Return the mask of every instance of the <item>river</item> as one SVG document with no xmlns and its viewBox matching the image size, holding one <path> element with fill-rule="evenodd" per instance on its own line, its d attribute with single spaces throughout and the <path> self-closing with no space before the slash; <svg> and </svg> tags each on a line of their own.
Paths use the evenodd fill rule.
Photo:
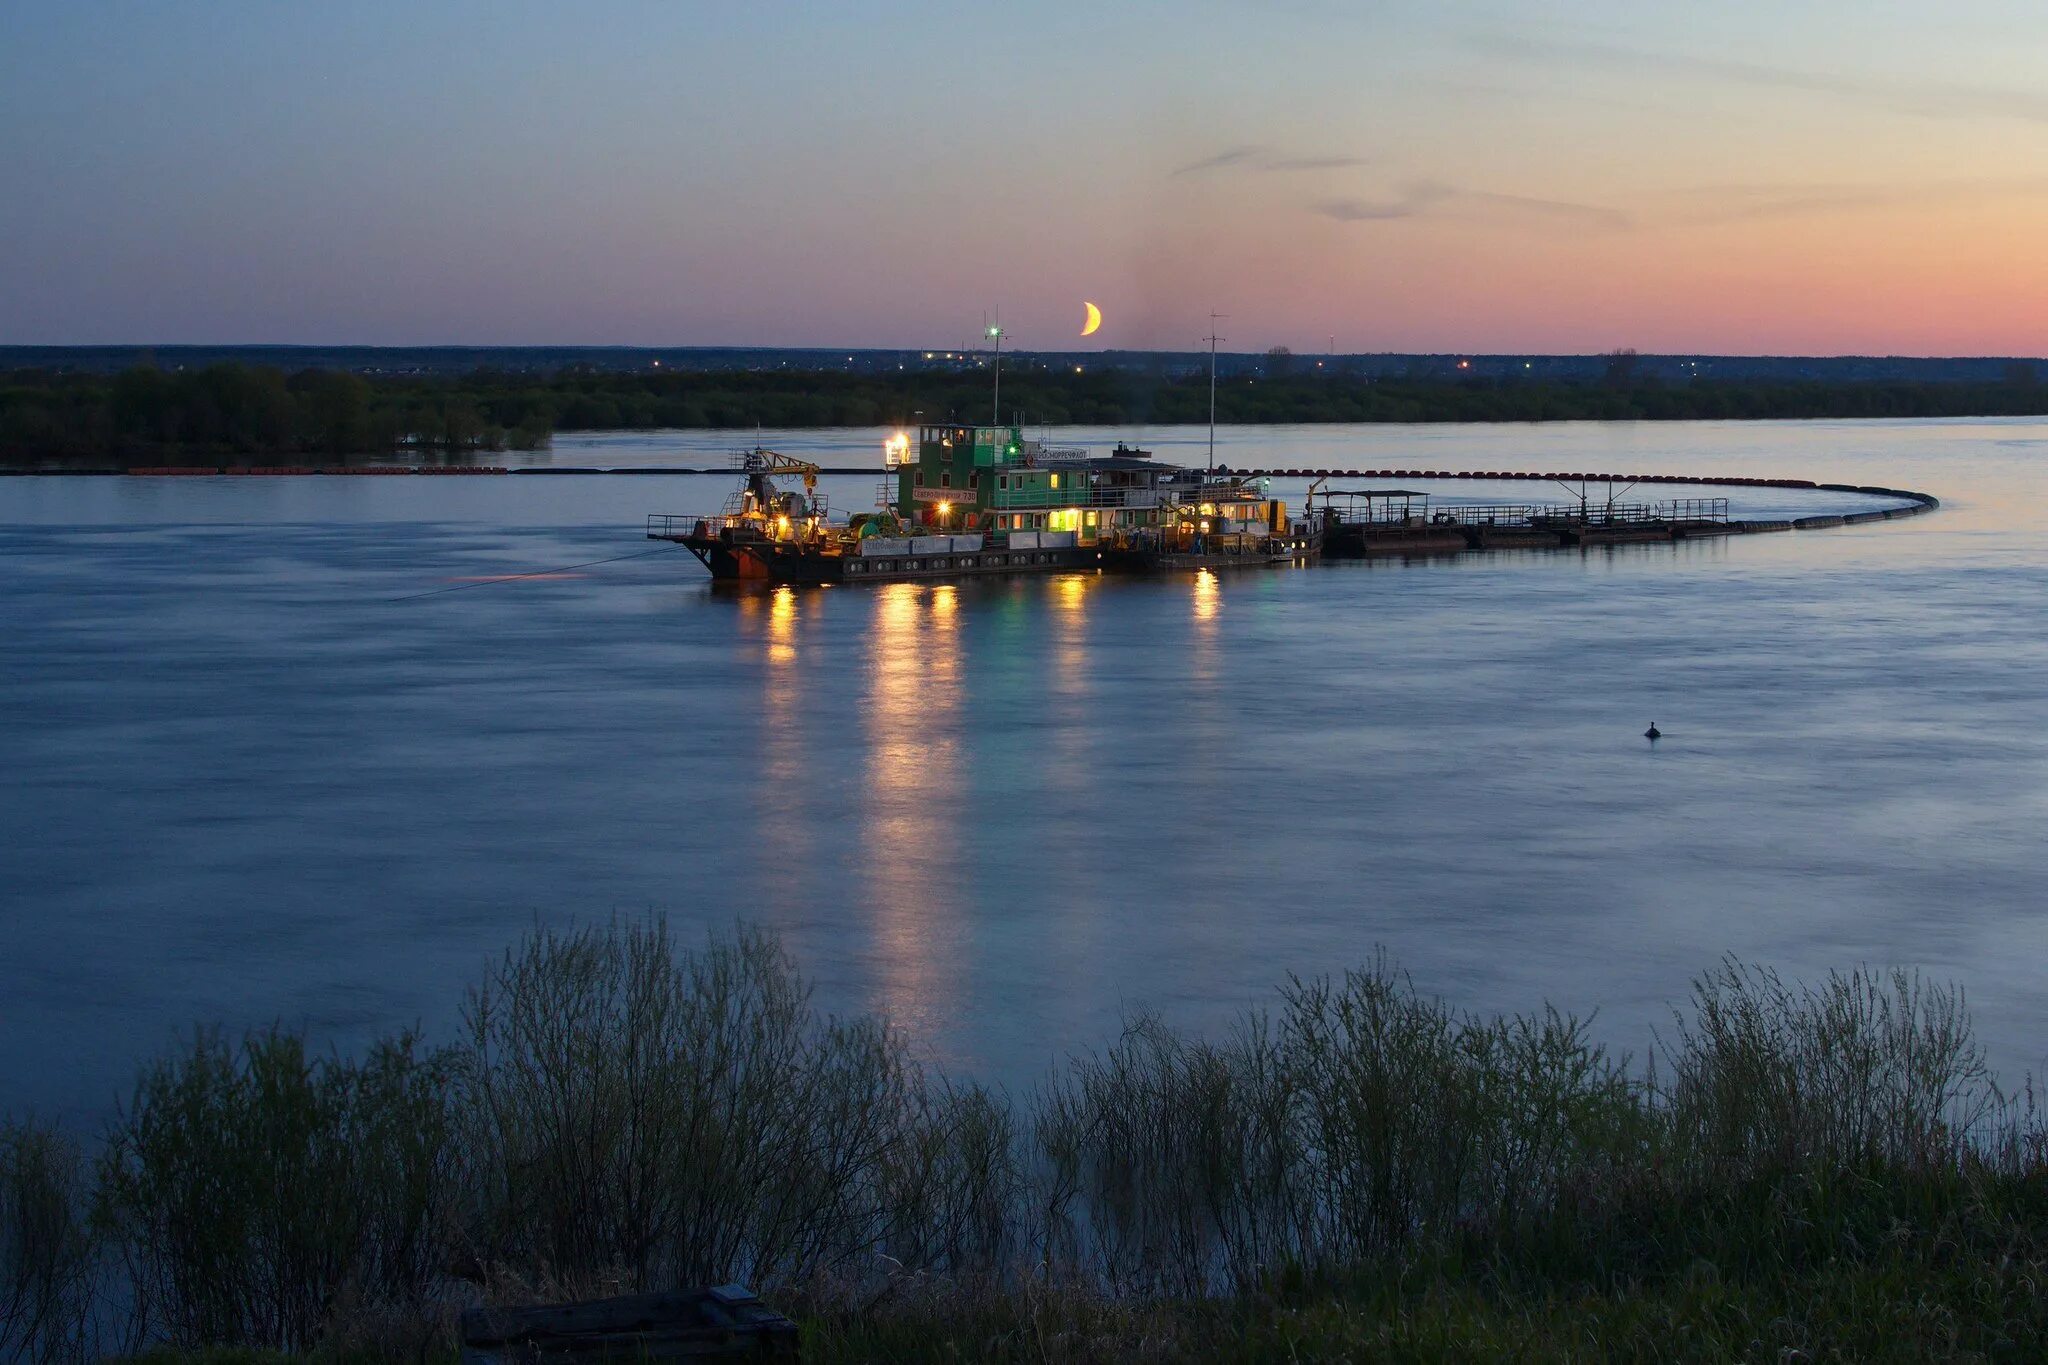
<svg viewBox="0 0 2048 1365">
<path fill-rule="evenodd" d="M 925 1055 L 957 1070 L 1023 1087 L 1062 1054 L 1103 1044 L 1132 1010 L 1214 1030 L 1286 978 L 1358 964 L 1383 945 L 1424 987 L 1472 1009 L 1598 1009 L 1598 1036 L 1640 1055 L 1696 973 L 1729 953 L 1803 977 L 1862 963 L 1907 965 L 1960 983 L 2006 1079 L 2048 1065 L 2048 533 L 2048 426 L 2037 421 L 1226 428 L 1219 455 L 1240 466 L 1623 470 L 1889 484 L 1937 494 L 1941 510 L 1906 522 L 1713 541 L 1125 580 L 1077 575 L 964 584 L 719 592 L 680 549 L 592 565 L 641 550 L 644 512 L 716 510 L 725 481 L 682 477 L 0 479 L 0 1108 L 96 1122 L 179 1028 L 285 1021 L 338 1048 L 415 1021 L 443 1037 L 481 963 L 534 924 L 663 911 L 692 935 L 743 919 L 777 929 L 833 1010 L 886 1010 Z M 568 435 L 527 461 L 568 467 L 707 463 L 754 433 Z M 831 463 L 874 462 L 881 432 L 762 433 L 768 445 Z M 1060 432 L 1103 451 L 1119 438 L 1199 461 L 1205 430 Z M 1842 495 L 1759 490 L 1736 497 L 1737 516 L 1844 510 Z M 874 479 L 827 480 L 837 506 L 867 507 Z M 1434 492 L 1531 498 L 1535 486 L 1437 487 Z M 479 581 L 574 564 L 557 577 Z"/>
</svg>

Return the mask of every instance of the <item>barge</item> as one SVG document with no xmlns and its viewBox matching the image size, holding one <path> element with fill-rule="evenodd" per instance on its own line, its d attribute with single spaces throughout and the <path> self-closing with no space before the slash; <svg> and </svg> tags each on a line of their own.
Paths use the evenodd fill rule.
<svg viewBox="0 0 2048 1365">
<path fill-rule="evenodd" d="M 757 446 L 734 457 L 743 481 L 718 515 L 650 513 L 645 534 L 686 547 L 719 580 L 801 583 L 870 582 L 1010 573 L 1078 571 L 1167 572 L 1291 563 L 1318 558 L 1323 530 L 1312 518 L 1290 519 L 1285 502 L 1265 496 L 1264 480 L 1181 467 L 1120 444 L 1108 457 L 1027 438 L 1016 425 L 944 423 L 895 434 L 884 443 L 884 475 L 873 510 L 836 522 L 817 486 L 819 467 Z"/>
<path fill-rule="evenodd" d="M 1403 489 L 1324 490 L 1319 476 L 1309 489 L 1309 518 L 1322 532 L 1324 558 L 1339 559 L 1453 553 L 1469 550 L 1549 548 L 1656 542 L 1732 532 L 1726 498 L 1687 498 L 1655 503 L 1594 502 L 1583 494 L 1576 504 L 1509 504 L 1460 502 L 1431 506 L 1429 494 Z"/>
</svg>

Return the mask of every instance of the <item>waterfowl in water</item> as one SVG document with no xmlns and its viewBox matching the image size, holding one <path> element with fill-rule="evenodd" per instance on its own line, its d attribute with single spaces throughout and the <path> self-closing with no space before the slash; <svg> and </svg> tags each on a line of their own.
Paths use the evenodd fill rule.
<svg viewBox="0 0 2048 1365">
<path fill-rule="evenodd" d="M 1646 738 L 1653 742 L 1657 740 L 1661 737 L 1662 733 L 1653 721 L 1650 726 L 1644 733 Z"/>
</svg>

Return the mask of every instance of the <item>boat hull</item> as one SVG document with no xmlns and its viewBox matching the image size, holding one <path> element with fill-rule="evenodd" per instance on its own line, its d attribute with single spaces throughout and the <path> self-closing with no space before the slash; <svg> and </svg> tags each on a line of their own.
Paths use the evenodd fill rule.
<svg viewBox="0 0 2048 1365">
<path fill-rule="evenodd" d="M 824 553 L 814 548 L 785 546 L 769 542 L 733 542 L 717 538 L 657 537 L 671 539 L 687 548 L 706 566 L 715 581 L 750 581 L 779 584 L 851 583 L 941 579 L 1023 573 L 1067 572 L 1104 567 L 1103 554 L 1092 546 L 1027 549 L 988 548 L 984 550 L 892 556 Z"/>
</svg>

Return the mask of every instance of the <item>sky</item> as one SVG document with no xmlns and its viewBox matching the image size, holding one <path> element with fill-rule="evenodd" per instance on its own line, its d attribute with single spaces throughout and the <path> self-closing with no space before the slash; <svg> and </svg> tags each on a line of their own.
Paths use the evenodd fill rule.
<svg viewBox="0 0 2048 1365">
<path fill-rule="evenodd" d="M 1551 1 L 1547 6 L 1279 0 L 796 3 L 671 0 L 351 0 L 346 4 L 253 0 L 0 0 L 0 343 L 965 346 L 992 309 L 1022 349 L 1193 348 L 1217 312 L 1226 350 L 1391 351 L 2048 354 L 2048 27 L 2038 0 Z M 1102 330 L 1080 341 L 1084 299 L 1102 307 Z"/>
</svg>

